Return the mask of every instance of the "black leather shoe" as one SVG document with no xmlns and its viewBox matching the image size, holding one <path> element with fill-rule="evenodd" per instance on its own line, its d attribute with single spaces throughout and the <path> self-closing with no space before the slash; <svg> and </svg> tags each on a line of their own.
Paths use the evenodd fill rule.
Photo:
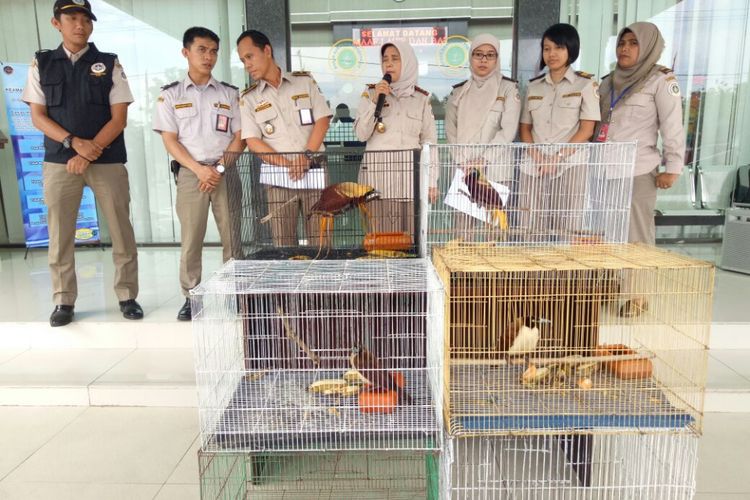
<svg viewBox="0 0 750 500">
<path fill-rule="evenodd" d="M 191 305 L 190 298 L 187 298 L 184 304 L 179 311 L 177 316 L 177 320 L 182 321 L 190 321 L 192 318 Z"/>
<path fill-rule="evenodd" d="M 72 322 L 74 314 L 74 306 L 66 305 L 57 305 L 53 311 L 50 317 L 50 323 L 51 327 L 57 327 L 66 325 Z"/>
<path fill-rule="evenodd" d="M 136 301 L 135 299 L 128 299 L 130 300 L 121 301 L 119 302 L 120 310 L 123 314 L 123 317 L 127 319 L 134 320 L 142 319 L 144 315 L 143 311 L 141 307 Z"/>
</svg>

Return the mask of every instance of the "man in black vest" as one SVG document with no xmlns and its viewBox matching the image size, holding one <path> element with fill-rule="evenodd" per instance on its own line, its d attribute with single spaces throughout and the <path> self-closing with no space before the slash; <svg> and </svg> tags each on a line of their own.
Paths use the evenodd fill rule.
<svg viewBox="0 0 750 500">
<path fill-rule="evenodd" d="M 74 256 L 76 221 L 84 186 L 90 186 L 107 221 L 112 239 L 115 270 L 114 286 L 122 315 L 128 319 L 141 319 L 144 311 L 136 301 L 138 290 L 138 274 L 137 253 L 133 229 L 129 219 L 129 191 L 128 174 L 124 164 L 127 160 L 123 133 L 127 120 L 127 107 L 133 100 L 124 72 L 115 54 L 101 53 L 89 40 L 95 19 L 88 0 L 58 0 L 54 3 L 52 25 L 62 34 L 62 44 L 55 50 L 37 51 L 22 99 L 31 106 L 31 115 L 34 126 L 45 134 L 45 155 L 43 167 L 44 196 L 48 211 L 49 245 L 49 260 L 55 308 L 50 318 L 51 327 L 62 326 L 72 322 L 77 291 Z"/>
</svg>

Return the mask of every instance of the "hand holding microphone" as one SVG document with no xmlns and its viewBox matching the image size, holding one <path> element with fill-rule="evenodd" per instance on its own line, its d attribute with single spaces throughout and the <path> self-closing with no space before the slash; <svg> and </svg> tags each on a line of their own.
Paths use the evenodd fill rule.
<svg viewBox="0 0 750 500">
<path fill-rule="evenodd" d="M 384 105 L 386 96 L 390 94 L 390 85 L 392 78 L 390 74 L 386 73 L 381 81 L 376 85 L 375 89 L 377 98 L 376 101 L 375 118 L 377 119 L 381 117 L 382 109 Z"/>
</svg>

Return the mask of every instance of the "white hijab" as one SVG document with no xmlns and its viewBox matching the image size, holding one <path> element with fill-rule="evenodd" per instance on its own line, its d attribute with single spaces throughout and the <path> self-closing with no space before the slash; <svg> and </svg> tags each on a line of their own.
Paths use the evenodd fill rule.
<svg viewBox="0 0 750 500">
<path fill-rule="evenodd" d="M 398 50 L 401 61 L 401 74 L 398 81 L 390 84 L 392 94 L 399 98 L 410 96 L 414 93 L 418 77 L 418 64 L 416 56 L 413 49 L 409 43 L 405 41 L 398 40 L 386 42 L 381 48 L 381 61 L 385 50 L 388 45 L 392 45 Z"/>
<path fill-rule="evenodd" d="M 484 123 L 484 119 L 497 98 L 500 82 L 502 78 L 500 71 L 500 44 L 498 39 L 490 34 L 480 34 L 472 42 L 470 48 L 470 55 L 479 47 L 483 45 L 489 45 L 493 47 L 498 55 L 495 69 L 483 77 L 476 75 L 473 71 L 470 79 L 461 88 L 456 100 L 457 106 L 457 143 L 476 143 L 479 139 L 478 135 Z"/>
</svg>

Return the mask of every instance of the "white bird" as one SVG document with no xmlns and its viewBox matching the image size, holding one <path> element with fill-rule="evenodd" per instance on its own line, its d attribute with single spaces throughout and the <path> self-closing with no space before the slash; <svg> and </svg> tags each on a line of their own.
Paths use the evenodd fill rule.
<svg viewBox="0 0 750 500">
<path fill-rule="evenodd" d="M 516 336 L 508 350 L 508 355 L 519 355 L 531 353 L 536 350 L 540 335 L 538 327 L 531 327 L 523 324 L 518 331 Z"/>
</svg>

